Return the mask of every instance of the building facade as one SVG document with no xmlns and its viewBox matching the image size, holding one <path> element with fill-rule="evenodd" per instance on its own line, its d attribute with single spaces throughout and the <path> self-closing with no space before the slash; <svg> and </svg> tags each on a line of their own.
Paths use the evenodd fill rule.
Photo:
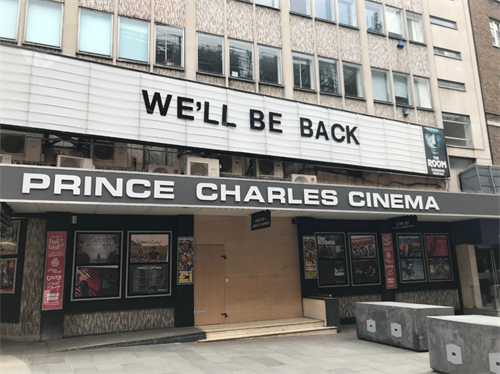
<svg viewBox="0 0 500 374">
<path fill-rule="evenodd" d="M 48 339 L 119 331 L 301 317 L 303 299 L 320 293 L 339 297 L 341 318 L 353 318 L 355 301 L 395 300 L 467 307 L 469 299 L 482 308 L 480 286 L 468 276 L 477 269 L 469 256 L 475 245 L 485 244 L 484 227 L 498 228 L 499 208 L 494 195 L 461 193 L 458 174 L 472 165 L 491 166 L 491 155 L 469 10 L 466 2 L 329 0 L 296 1 L 276 0 L 236 1 L 210 0 L 86 1 L 4 0 L 2 5 L 1 66 L 1 198 L 6 218 L 2 227 L 2 335 L 17 339 Z"/>
</svg>

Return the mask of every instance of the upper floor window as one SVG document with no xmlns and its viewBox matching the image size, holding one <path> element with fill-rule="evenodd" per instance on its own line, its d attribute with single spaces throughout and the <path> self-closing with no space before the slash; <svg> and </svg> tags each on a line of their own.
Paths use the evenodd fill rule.
<svg viewBox="0 0 500 374">
<path fill-rule="evenodd" d="M 223 62 L 223 37 L 198 33 L 198 71 L 216 74 L 224 75 Z"/>
<path fill-rule="evenodd" d="M 414 83 L 415 94 L 416 106 L 419 108 L 432 109 L 432 101 L 431 94 L 430 81 L 428 78 L 418 77 L 413 77 Z"/>
<path fill-rule="evenodd" d="M 490 20 L 490 27 L 493 45 L 497 47 L 500 47 L 500 22 L 492 20 Z"/>
<path fill-rule="evenodd" d="M 229 61 L 230 77 L 248 79 L 253 80 L 253 44 L 248 42 L 244 42 L 230 39 L 228 42 L 229 44 Z"/>
<path fill-rule="evenodd" d="M 140 20 L 123 17 L 119 17 L 119 44 L 118 57 L 120 58 L 144 62 L 148 62 L 149 60 L 148 56 L 149 46 L 149 22 Z"/>
<path fill-rule="evenodd" d="M 456 22 L 438 17 L 430 16 L 430 20 L 431 24 L 433 24 L 449 28 L 456 29 L 457 29 L 457 25 Z"/>
<path fill-rule="evenodd" d="M 440 79 L 438 79 L 438 86 L 442 88 L 452 89 L 456 90 L 465 91 L 465 84 L 463 83 L 451 81 Z"/>
<path fill-rule="evenodd" d="M 183 29 L 169 26 L 156 25 L 155 39 L 156 43 L 155 50 L 155 63 L 159 65 L 181 68 L 184 66 L 183 46 L 184 34 Z"/>
<path fill-rule="evenodd" d="M 394 87 L 394 91 L 397 105 L 402 105 L 411 106 L 412 104 L 411 86 L 410 77 L 408 74 L 397 73 L 393 72 Z"/>
<path fill-rule="evenodd" d="M 314 5 L 315 3 L 315 18 L 321 19 L 329 21 L 335 21 L 334 10 L 333 0 L 315 0 Z"/>
<path fill-rule="evenodd" d="M 385 33 L 383 16 L 382 9 L 382 4 L 366 1 L 365 4 L 367 30 L 371 32 L 380 33 Z"/>
<path fill-rule="evenodd" d="M 256 4 L 270 7 L 279 9 L 279 0 L 255 0 L 255 2 Z"/>
<path fill-rule="evenodd" d="M 408 36 L 410 41 L 421 43 L 425 42 L 423 23 L 422 15 L 420 14 L 410 12 L 406 11 L 407 24 L 408 28 Z"/>
<path fill-rule="evenodd" d="M 347 25 L 350 26 L 357 27 L 357 21 L 356 0 L 338 0 L 338 10 L 339 24 Z"/>
<path fill-rule="evenodd" d="M 446 145 L 467 148 L 472 148 L 472 143 L 470 129 L 470 118 L 467 116 L 455 114 L 447 113 L 443 113 L 443 118 L 444 132 L 446 141 Z"/>
<path fill-rule="evenodd" d="M 339 74 L 338 65 L 338 61 L 321 58 L 318 58 L 319 80 L 320 92 L 336 94 L 340 94 Z"/>
<path fill-rule="evenodd" d="M 19 6 L 19 0 L 0 0 L 0 38 L 10 39 L 14 40 L 17 39 L 18 16 Z"/>
<path fill-rule="evenodd" d="M 364 97 L 364 93 L 362 71 L 360 65 L 343 62 L 344 87 L 344 91 L 346 96 L 357 97 L 361 98 Z"/>
<path fill-rule="evenodd" d="M 374 100 L 378 101 L 387 102 L 391 102 L 391 95 L 389 79 L 389 72 L 385 70 L 376 69 L 372 68 L 371 71 L 372 77 L 372 81 Z"/>
<path fill-rule="evenodd" d="M 290 12 L 306 15 L 310 15 L 311 14 L 310 9 L 310 1 L 308 0 L 289 0 L 290 10 Z"/>
<path fill-rule="evenodd" d="M 260 82 L 265 83 L 282 84 L 281 50 L 276 48 L 269 47 L 263 46 L 259 46 L 259 74 Z"/>
<path fill-rule="evenodd" d="M 25 39 L 26 42 L 40 44 L 57 47 L 61 47 L 61 34 L 63 6 L 63 3 L 39 0 L 29 0 L 28 4 L 26 32 Z"/>
<path fill-rule="evenodd" d="M 78 51 L 83 52 L 94 53 L 102 55 L 111 56 L 112 32 L 112 14 L 106 13 L 80 8 L 79 39 Z"/>
<path fill-rule="evenodd" d="M 293 53 L 293 64 L 294 88 L 315 89 L 314 80 L 314 67 L 313 60 L 312 56 L 305 55 L 303 54 Z"/>
<path fill-rule="evenodd" d="M 434 47 L 434 54 L 437 55 L 445 57 L 448 57 L 461 60 L 461 53 L 457 51 L 454 51 L 442 48 L 436 47 Z"/>
<path fill-rule="evenodd" d="M 389 36 L 398 38 L 403 39 L 405 38 L 405 31 L 403 17 L 403 13 L 402 9 L 395 8 L 388 6 L 386 6 L 387 25 Z"/>
</svg>

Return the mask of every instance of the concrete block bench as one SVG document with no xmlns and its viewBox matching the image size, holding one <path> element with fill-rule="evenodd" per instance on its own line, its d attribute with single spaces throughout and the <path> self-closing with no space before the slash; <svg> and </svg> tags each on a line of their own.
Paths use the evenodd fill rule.
<svg viewBox="0 0 500 374">
<path fill-rule="evenodd" d="M 359 339 L 367 340 L 418 351 L 428 351 L 427 334 L 427 327 L 426 316 L 433 316 L 454 315 L 454 308 L 450 307 L 394 302 L 356 302 L 355 309 L 357 329 L 357 335 Z"/>
<path fill-rule="evenodd" d="M 427 317 L 430 365 L 432 369 L 439 372 L 452 374 L 459 373 L 467 374 L 474 373 L 478 374 L 485 373 L 490 373 L 500 374 L 500 318 L 496 317 L 473 315 L 457 316 Z"/>
</svg>

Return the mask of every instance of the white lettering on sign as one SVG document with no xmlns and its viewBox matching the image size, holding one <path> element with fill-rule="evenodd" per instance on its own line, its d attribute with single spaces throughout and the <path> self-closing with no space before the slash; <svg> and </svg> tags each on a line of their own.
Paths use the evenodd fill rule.
<svg viewBox="0 0 500 374">
<path fill-rule="evenodd" d="M 428 210 L 433 209 L 439 211 L 440 209 L 434 197 L 430 196 L 425 200 L 425 204 L 422 196 L 418 195 L 414 197 L 410 195 L 396 194 L 390 194 L 386 193 L 382 195 L 378 193 L 351 191 L 348 196 L 349 204 L 353 207 L 363 208 L 361 207 L 374 208 L 383 207 L 384 209 L 419 210 Z"/>
</svg>

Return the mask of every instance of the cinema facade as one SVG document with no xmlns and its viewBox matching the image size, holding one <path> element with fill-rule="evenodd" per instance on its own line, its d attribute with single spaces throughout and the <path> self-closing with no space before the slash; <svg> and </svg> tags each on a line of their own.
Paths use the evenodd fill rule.
<svg viewBox="0 0 500 374">
<path fill-rule="evenodd" d="M 478 270 L 470 255 L 476 246 L 498 245 L 500 209 L 496 195 L 438 191 L 450 175 L 445 143 L 427 142 L 426 131 L 444 139 L 442 130 L 398 121 L 136 71 L 3 45 L 0 49 L 2 60 L 2 163 L 0 167 L 0 199 L 2 203 L 2 237 L 1 332 L 3 339 L 34 340 L 149 329 L 290 318 L 303 316 L 302 299 L 317 295 L 329 295 L 339 299 L 341 317 L 345 322 L 353 319 L 355 301 L 391 300 L 454 306 L 458 312 L 481 304 L 481 290 L 473 275 Z M 432 180 L 434 189 L 387 188 L 382 181 L 396 174 L 408 188 L 414 180 Z M 254 213 L 263 213 L 259 230 L 252 226 Z"/>
</svg>

